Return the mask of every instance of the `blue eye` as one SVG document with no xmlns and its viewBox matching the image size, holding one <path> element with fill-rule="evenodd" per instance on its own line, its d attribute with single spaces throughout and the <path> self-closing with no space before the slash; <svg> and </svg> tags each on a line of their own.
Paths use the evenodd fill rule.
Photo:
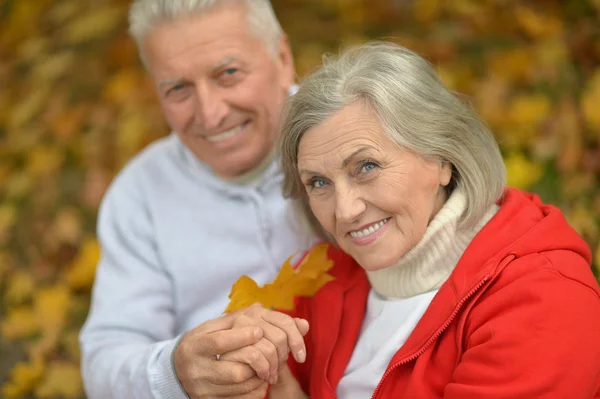
<svg viewBox="0 0 600 399">
<path fill-rule="evenodd" d="M 224 71 L 224 74 L 228 75 L 232 75 L 236 73 L 239 70 L 236 68 L 229 68 Z"/>
<path fill-rule="evenodd" d="M 168 91 L 177 91 L 181 90 L 186 86 L 183 84 L 179 84 L 174 86 Z"/>
<path fill-rule="evenodd" d="M 361 167 L 361 172 L 368 172 L 378 167 L 378 165 L 373 162 L 367 161 Z"/>
<path fill-rule="evenodd" d="M 311 187 L 314 188 L 321 188 L 327 184 L 325 180 L 316 178 L 318 179 L 313 179 L 311 182 Z"/>
</svg>

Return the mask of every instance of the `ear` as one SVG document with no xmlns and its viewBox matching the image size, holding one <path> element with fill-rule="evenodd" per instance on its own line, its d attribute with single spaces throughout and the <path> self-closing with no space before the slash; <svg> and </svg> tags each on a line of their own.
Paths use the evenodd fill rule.
<svg viewBox="0 0 600 399">
<path fill-rule="evenodd" d="M 450 183 L 452 175 L 452 165 L 449 161 L 445 160 L 441 160 L 440 178 L 440 182 L 441 186 L 446 187 Z"/>
<path fill-rule="evenodd" d="M 293 57 L 289 40 L 286 34 L 282 33 L 279 40 L 279 44 L 277 52 L 277 61 L 278 67 L 280 71 L 280 76 L 282 84 L 286 89 L 294 83 L 295 71 Z"/>
</svg>

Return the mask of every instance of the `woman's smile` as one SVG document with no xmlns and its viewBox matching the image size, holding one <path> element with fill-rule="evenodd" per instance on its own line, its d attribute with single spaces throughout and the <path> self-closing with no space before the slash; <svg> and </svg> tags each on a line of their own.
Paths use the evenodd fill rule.
<svg viewBox="0 0 600 399">
<path fill-rule="evenodd" d="M 387 228 L 387 224 L 391 219 L 391 217 L 388 217 L 377 222 L 369 224 L 358 229 L 349 232 L 348 235 L 353 243 L 353 244 L 357 245 L 362 246 L 370 244 L 379 238 L 384 232 Z"/>
</svg>

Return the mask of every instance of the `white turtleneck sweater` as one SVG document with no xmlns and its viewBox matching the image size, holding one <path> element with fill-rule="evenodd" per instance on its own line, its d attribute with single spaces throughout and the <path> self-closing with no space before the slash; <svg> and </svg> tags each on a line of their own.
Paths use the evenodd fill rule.
<svg viewBox="0 0 600 399">
<path fill-rule="evenodd" d="M 470 228 L 458 228 L 458 223 L 466 208 L 466 197 L 462 191 L 456 188 L 444 205 L 429 224 L 420 242 L 408 252 L 395 264 L 385 269 L 367 273 L 372 287 L 368 297 L 366 313 L 358 340 L 349 363 L 337 388 L 337 397 L 344 399 L 361 399 L 371 397 L 393 356 L 406 341 L 425 312 L 440 287 L 449 277 L 461 256 L 475 236 L 495 214 L 499 208 L 495 205 L 491 206 L 477 224 Z"/>
</svg>

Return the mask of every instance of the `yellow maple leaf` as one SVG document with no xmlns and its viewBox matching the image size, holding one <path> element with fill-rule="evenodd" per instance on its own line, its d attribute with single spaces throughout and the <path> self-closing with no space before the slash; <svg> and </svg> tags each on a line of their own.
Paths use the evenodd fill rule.
<svg viewBox="0 0 600 399">
<path fill-rule="evenodd" d="M 522 189 L 527 189 L 540 180 L 543 175 L 543 171 L 542 166 L 529 160 L 521 153 L 516 153 L 505 158 L 505 163 L 507 171 L 507 182 L 508 186 L 516 187 Z"/>
<path fill-rule="evenodd" d="M 8 199 L 19 199 L 27 195 L 33 188 L 33 176 L 25 171 L 15 171 L 4 181 L 6 197 Z"/>
<path fill-rule="evenodd" d="M 27 300 L 32 296 L 35 286 L 35 282 L 31 274 L 23 270 L 18 270 L 9 277 L 7 287 L 4 293 L 4 301 L 5 305 L 17 305 L 21 304 Z"/>
<path fill-rule="evenodd" d="M 118 27 L 123 15 L 125 11 L 122 7 L 109 6 L 98 8 L 92 8 L 86 13 L 80 16 L 64 27 L 63 33 L 65 41 L 69 44 L 79 44 L 87 42 L 91 40 L 107 36 L 112 31 Z"/>
<path fill-rule="evenodd" d="M 65 324 L 69 310 L 70 312 L 72 298 L 68 287 L 62 283 L 56 285 L 42 288 L 36 291 L 34 298 L 34 309 L 38 323 L 41 329 L 45 333 L 56 331 L 61 332 Z"/>
<path fill-rule="evenodd" d="M 0 243 L 5 240 L 8 235 L 11 234 L 13 229 L 17 222 L 18 216 L 18 211 L 17 207 L 9 203 L 5 203 L 0 205 Z"/>
<path fill-rule="evenodd" d="M 481 19 L 485 17 L 486 11 L 486 7 L 484 3 L 477 0 L 456 0 L 452 2 L 447 2 L 445 5 L 450 13 L 459 16 L 467 17 L 475 19 Z"/>
<path fill-rule="evenodd" d="M 477 108 L 485 120 L 496 129 L 500 126 L 507 124 L 506 117 L 507 100 L 510 87 L 508 81 L 503 77 L 497 75 L 488 77 L 475 87 L 474 101 Z"/>
<path fill-rule="evenodd" d="M 27 170 L 31 175 L 39 177 L 40 176 L 47 176 L 58 172 L 62 166 L 66 159 L 66 155 L 64 151 L 59 148 L 47 145 L 42 145 L 32 148 L 27 154 Z"/>
<path fill-rule="evenodd" d="M 145 138 L 152 129 L 151 123 L 145 114 L 133 107 L 126 107 L 121 113 L 118 120 L 117 150 L 118 150 L 119 163 L 123 164 L 128 160 L 143 147 Z"/>
<path fill-rule="evenodd" d="M 35 312 L 29 306 L 24 306 L 8 310 L 7 316 L 2 321 L 1 330 L 3 338 L 7 340 L 13 340 L 30 336 L 38 332 L 39 330 L 39 325 L 37 321 Z"/>
<path fill-rule="evenodd" d="M 513 100 L 508 111 L 508 119 L 517 126 L 525 126 L 534 128 L 551 115 L 552 107 L 550 99 L 544 95 L 535 93 L 537 94 L 527 94 L 516 96 Z"/>
<path fill-rule="evenodd" d="M 49 365 L 48 372 L 35 391 L 36 397 L 43 399 L 57 398 L 74 399 L 81 397 L 83 390 L 79 368 L 75 365 L 57 361 Z"/>
<path fill-rule="evenodd" d="M 75 290 L 88 290 L 92 287 L 95 277 L 97 264 L 100 258 L 100 247 L 96 239 L 89 238 L 84 241 L 79 253 L 72 263 L 68 272 L 67 273 L 67 280 L 70 287 Z"/>
<path fill-rule="evenodd" d="M 486 56 L 486 60 L 489 72 L 494 76 L 499 76 L 508 80 L 520 82 L 525 81 L 531 76 L 533 69 L 533 63 L 534 59 L 530 48 L 521 46 L 501 51 L 495 51 Z"/>
<path fill-rule="evenodd" d="M 599 229 L 590 211 L 580 199 L 579 202 L 575 203 L 571 209 L 565 211 L 565 216 L 570 225 L 583 237 L 598 237 Z"/>
<path fill-rule="evenodd" d="M 419 22 L 424 23 L 430 23 L 438 18 L 442 10 L 442 2 L 439 0 L 418 0 L 413 3 L 413 15 L 415 19 Z"/>
<path fill-rule="evenodd" d="M 365 6 L 363 1 L 351 0 L 345 0 L 338 2 L 339 6 L 338 13 L 340 21 L 343 23 L 343 26 L 353 28 L 351 27 L 359 28 L 364 26 L 365 20 Z"/>
<path fill-rule="evenodd" d="M 312 296 L 325 284 L 334 279 L 328 272 L 333 266 L 333 261 L 329 260 L 327 256 L 328 244 L 321 244 L 312 248 L 295 271 L 290 262 L 293 256 L 287 259 L 273 282 L 260 287 L 249 276 L 241 276 L 233 285 L 229 296 L 230 302 L 225 311 L 226 313 L 243 309 L 255 303 L 260 303 L 264 308 L 286 310 L 294 310 L 294 299 L 299 296 Z"/>
<path fill-rule="evenodd" d="M 2 386 L 2 396 L 8 399 L 17 398 L 22 398 L 31 393 L 35 386 L 42 377 L 44 372 L 44 364 L 39 358 L 29 363 L 25 363 L 21 362 L 16 364 L 11 371 L 10 379 Z"/>
<path fill-rule="evenodd" d="M 534 38 L 540 38 L 560 35 L 564 29 L 562 21 L 558 17 L 547 12 L 540 12 L 526 6 L 518 5 L 514 12 L 518 23 L 525 32 L 530 36 Z"/>
<path fill-rule="evenodd" d="M 595 72 L 587 84 L 581 99 L 581 107 L 585 120 L 590 127 L 600 132 L 600 114 L 598 111 L 598 104 L 600 101 L 600 68 L 595 71 Z"/>
<path fill-rule="evenodd" d="M 12 111 L 8 116 L 7 122 L 9 135 L 13 131 L 12 137 L 16 139 L 20 138 L 20 134 L 15 134 L 14 132 L 20 132 L 24 125 L 32 121 L 44 108 L 48 104 L 51 93 L 51 86 L 47 83 L 39 86 L 34 90 L 21 98 L 19 98 L 16 104 L 12 107 Z"/>
</svg>

